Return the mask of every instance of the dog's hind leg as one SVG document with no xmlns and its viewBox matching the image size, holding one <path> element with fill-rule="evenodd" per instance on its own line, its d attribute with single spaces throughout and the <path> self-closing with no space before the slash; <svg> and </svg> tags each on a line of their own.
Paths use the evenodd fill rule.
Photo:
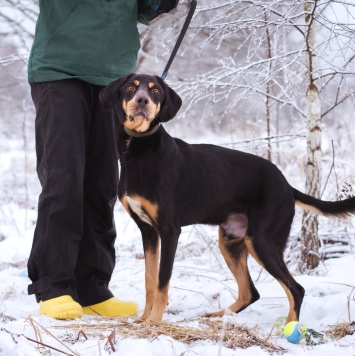
<svg viewBox="0 0 355 356">
<path fill-rule="evenodd" d="M 245 243 L 249 252 L 261 266 L 262 266 L 278 281 L 285 291 L 288 298 L 290 307 L 286 322 L 294 321 L 298 321 L 302 302 L 304 295 L 304 289 L 301 285 L 297 283 L 288 270 L 283 258 L 283 251 L 288 237 L 293 216 L 292 210 L 288 211 L 284 207 L 283 211 L 279 210 L 277 214 L 276 209 L 273 210 L 273 216 L 277 216 L 277 218 L 268 220 L 264 218 L 268 214 L 255 214 L 254 219 L 250 219 L 250 224 L 249 237 L 245 239 Z"/>
<path fill-rule="evenodd" d="M 271 246 L 265 246 L 258 238 L 245 240 L 249 252 L 258 262 L 262 266 L 278 281 L 285 291 L 288 298 L 290 307 L 286 322 L 287 323 L 291 321 L 298 321 L 302 302 L 304 295 L 304 288 L 296 282 L 288 270 L 282 257 L 282 253 L 276 253 Z M 267 251 L 271 249 L 273 253 L 268 254 Z"/>
<path fill-rule="evenodd" d="M 227 312 L 228 308 L 232 312 L 238 313 L 254 302 L 258 300 L 260 296 L 253 283 L 250 276 L 247 263 L 248 252 L 243 237 L 233 235 L 229 232 L 220 226 L 219 229 L 219 247 L 224 258 L 229 268 L 235 277 L 238 287 L 238 297 L 235 303 L 234 303 L 227 308 L 213 313 L 208 313 L 207 316 L 222 316 Z"/>
</svg>

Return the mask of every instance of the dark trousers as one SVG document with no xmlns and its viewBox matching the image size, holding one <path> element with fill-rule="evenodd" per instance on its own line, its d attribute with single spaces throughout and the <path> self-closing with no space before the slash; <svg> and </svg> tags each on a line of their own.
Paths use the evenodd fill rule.
<svg viewBox="0 0 355 356">
<path fill-rule="evenodd" d="M 49 299 L 67 294 L 84 306 L 95 304 L 113 297 L 108 287 L 115 263 L 115 252 L 114 245 L 116 233 L 113 217 L 113 211 L 117 196 L 118 174 L 118 155 L 115 142 L 117 113 L 103 109 L 97 95 L 102 88 L 73 78 L 59 81 L 35 83 L 31 84 L 31 91 L 36 110 L 36 137 L 37 171 L 42 188 L 38 205 L 38 218 L 28 265 L 29 276 L 33 283 L 28 288 L 29 294 L 35 294 L 37 301 Z"/>
</svg>

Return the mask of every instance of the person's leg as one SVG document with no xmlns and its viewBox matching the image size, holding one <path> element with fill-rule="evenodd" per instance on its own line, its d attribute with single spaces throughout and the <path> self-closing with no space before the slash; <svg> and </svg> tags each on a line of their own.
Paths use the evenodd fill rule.
<svg viewBox="0 0 355 356">
<path fill-rule="evenodd" d="M 86 154 L 86 161 L 84 181 L 84 211 L 83 232 L 78 259 L 75 272 L 77 282 L 76 286 L 79 300 L 82 305 L 90 305 L 98 303 L 113 297 L 113 294 L 109 291 L 108 286 L 115 264 L 115 250 L 114 245 L 116 237 L 116 232 L 113 215 L 113 211 L 117 196 L 118 178 L 118 158 L 115 147 L 114 126 L 114 112 L 103 109 L 98 99 L 99 87 L 90 84 L 93 100 L 92 115 L 93 119 L 91 125 Z"/>
<path fill-rule="evenodd" d="M 77 260 L 82 233 L 83 221 L 83 192 L 86 150 L 90 125 L 91 108 L 90 103 L 90 94 L 85 83 L 78 80 L 64 80 L 52 82 L 36 83 L 31 85 L 32 96 L 36 109 L 36 136 L 37 170 L 42 189 L 38 206 L 38 218 L 31 252 L 28 263 L 29 276 L 33 283 L 28 288 L 29 294 L 35 294 L 37 301 L 44 301 L 63 296 L 68 295 L 77 300 L 74 272 Z"/>
<path fill-rule="evenodd" d="M 137 313 L 137 305 L 133 302 L 118 302 L 109 289 L 108 285 L 115 266 L 115 250 L 114 245 L 116 237 L 116 232 L 113 213 L 116 200 L 119 175 L 118 170 L 118 154 L 116 148 L 117 110 L 104 110 L 98 96 L 102 87 L 91 85 L 92 94 L 94 105 L 92 109 L 93 116 L 87 148 L 84 187 L 84 226 L 78 259 L 75 271 L 77 293 L 80 304 L 91 308 L 83 308 L 84 313 L 97 314 L 108 316 L 133 315 Z"/>
</svg>

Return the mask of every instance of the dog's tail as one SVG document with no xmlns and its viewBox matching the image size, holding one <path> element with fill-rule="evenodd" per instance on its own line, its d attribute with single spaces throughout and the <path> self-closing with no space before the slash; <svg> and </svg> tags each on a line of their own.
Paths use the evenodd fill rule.
<svg viewBox="0 0 355 356">
<path fill-rule="evenodd" d="M 334 217 L 345 218 L 351 214 L 355 214 L 355 196 L 344 200 L 338 201 L 323 201 L 321 200 L 303 193 L 292 187 L 295 204 L 307 211 L 310 211 L 322 216 Z"/>
</svg>

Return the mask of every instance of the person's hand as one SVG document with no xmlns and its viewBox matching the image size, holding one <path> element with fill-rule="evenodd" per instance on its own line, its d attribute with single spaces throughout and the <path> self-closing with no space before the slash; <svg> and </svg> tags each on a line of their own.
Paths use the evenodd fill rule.
<svg viewBox="0 0 355 356">
<path fill-rule="evenodd" d="M 160 3 L 155 13 L 150 20 L 151 20 L 164 13 L 167 13 L 176 8 L 179 2 L 179 0 L 160 0 Z"/>
</svg>

